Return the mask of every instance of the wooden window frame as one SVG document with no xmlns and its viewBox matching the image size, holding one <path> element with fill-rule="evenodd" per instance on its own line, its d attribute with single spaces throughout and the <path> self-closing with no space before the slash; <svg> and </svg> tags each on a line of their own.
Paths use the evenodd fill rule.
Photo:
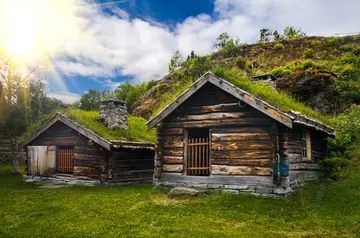
<svg viewBox="0 0 360 238">
<path fill-rule="evenodd" d="M 311 133 L 309 130 L 303 129 L 301 133 L 301 151 L 303 160 L 311 160 L 312 158 L 311 138 Z"/>
</svg>

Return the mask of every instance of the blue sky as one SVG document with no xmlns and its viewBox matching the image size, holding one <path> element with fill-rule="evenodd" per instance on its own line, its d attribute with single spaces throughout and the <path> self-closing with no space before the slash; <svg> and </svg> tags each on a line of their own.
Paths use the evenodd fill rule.
<svg viewBox="0 0 360 238">
<path fill-rule="evenodd" d="M 260 29 L 264 27 L 276 30 L 280 30 L 289 25 L 300 27 L 310 35 L 333 35 L 337 33 L 348 33 L 360 31 L 358 24 L 360 17 L 357 11 L 360 7 L 360 2 L 356 0 L 337 1 L 333 0 L 212 0 L 125 0 L 121 1 L 99 0 L 95 2 L 91 0 L 75 0 L 77 4 L 76 21 L 81 27 L 81 32 L 74 37 L 64 40 L 58 50 L 51 57 L 55 69 L 47 71 L 48 85 L 47 90 L 49 95 L 70 103 L 76 100 L 89 89 L 113 90 L 122 82 L 127 81 L 133 84 L 159 78 L 167 73 L 168 61 L 175 50 L 180 50 L 184 58 L 192 50 L 201 55 L 213 52 L 213 47 L 216 37 L 223 32 L 227 32 L 233 36 L 238 36 L 242 42 L 252 43 L 258 39 Z"/>
</svg>

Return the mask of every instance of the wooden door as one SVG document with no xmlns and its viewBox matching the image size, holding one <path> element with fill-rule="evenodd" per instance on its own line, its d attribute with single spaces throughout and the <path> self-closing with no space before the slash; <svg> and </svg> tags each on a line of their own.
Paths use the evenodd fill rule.
<svg viewBox="0 0 360 238">
<path fill-rule="evenodd" d="M 63 149 L 65 148 L 62 148 L 58 149 L 58 172 L 61 173 L 73 173 L 74 169 L 73 162 L 74 150 L 73 148 L 69 148 Z"/>
<path fill-rule="evenodd" d="M 188 139 L 187 150 L 188 148 L 187 155 L 187 175 L 199 175 L 208 176 L 210 173 L 210 141 L 208 137 L 203 137 L 205 138 L 190 138 Z"/>
</svg>

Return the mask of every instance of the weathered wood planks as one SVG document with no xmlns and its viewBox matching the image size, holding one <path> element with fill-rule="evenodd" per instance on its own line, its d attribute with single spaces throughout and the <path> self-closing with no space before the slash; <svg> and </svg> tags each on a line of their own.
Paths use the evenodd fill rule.
<svg viewBox="0 0 360 238">
<path fill-rule="evenodd" d="M 272 174 L 272 170 L 271 168 L 267 168 L 252 166 L 238 166 L 220 165 L 212 165 L 212 174 L 217 175 L 264 175 L 262 176 L 270 175 Z"/>
</svg>

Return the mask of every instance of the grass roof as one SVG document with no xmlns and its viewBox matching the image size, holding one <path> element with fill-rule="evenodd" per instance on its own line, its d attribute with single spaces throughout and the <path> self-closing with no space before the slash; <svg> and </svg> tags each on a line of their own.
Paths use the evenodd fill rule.
<svg viewBox="0 0 360 238">
<path fill-rule="evenodd" d="M 68 110 L 59 111 L 68 117 L 72 120 L 84 127 L 90 130 L 94 133 L 108 140 L 121 140 L 141 142 L 155 142 L 156 135 L 156 131 L 154 130 L 147 131 L 146 122 L 145 118 L 138 117 L 128 114 L 128 120 L 129 130 L 117 129 L 112 130 L 107 127 L 100 121 L 100 117 L 99 112 L 91 111 L 86 111 L 78 109 L 68 109 Z M 52 115 L 45 117 L 36 124 L 31 126 L 23 137 L 26 138 L 30 135 L 37 129 L 43 125 Z"/>
</svg>

